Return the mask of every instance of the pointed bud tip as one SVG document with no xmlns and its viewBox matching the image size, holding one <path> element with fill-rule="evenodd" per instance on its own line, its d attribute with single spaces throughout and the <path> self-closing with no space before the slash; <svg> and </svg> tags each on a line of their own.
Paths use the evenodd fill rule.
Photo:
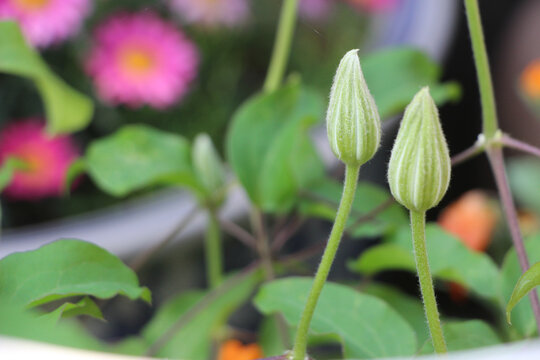
<svg viewBox="0 0 540 360">
<path fill-rule="evenodd" d="M 354 49 L 347 52 L 341 60 L 335 75 L 331 91 L 326 120 L 329 143 L 336 157 L 348 165 L 359 166 L 371 159 L 377 150 L 380 142 L 381 131 L 380 118 L 376 104 L 368 88 L 361 69 L 360 60 L 358 56 L 358 49 Z"/>
</svg>

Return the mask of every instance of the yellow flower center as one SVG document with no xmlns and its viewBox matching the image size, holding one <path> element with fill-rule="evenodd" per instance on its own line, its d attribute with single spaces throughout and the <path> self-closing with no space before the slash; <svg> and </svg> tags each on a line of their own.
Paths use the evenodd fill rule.
<svg viewBox="0 0 540 360">
<path fill-rule="evenodd" d="M 154 69 L 155 65 L 155 60 L 151 53 L 148 50 L 136 48 L 127 48 L 120 53 L 120 65 L 124 71 L 130 75 L 137 76 L 147 75 L 149 73 Z"/>
<path fill-rule="evenodd" d="M 47 6 L 50 2 L 50 0 L 12 0 L 14 3 L 14 5 L 25 11 L 38 11 L 42 9 Z"/>
</svg>

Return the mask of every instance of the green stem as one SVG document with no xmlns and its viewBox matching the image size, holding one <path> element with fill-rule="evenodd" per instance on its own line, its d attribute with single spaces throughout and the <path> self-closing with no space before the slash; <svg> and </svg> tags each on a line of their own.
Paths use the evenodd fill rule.
<svg viewBox="0 0 540 360">
<path fill-rule="evenodd" d="M 294 31 L 297 13 L 298 0 L 284 0 L 281 10 L 279 23 L 268 72 L 265 80 L 264 87 L 264 92 L 271 92 L 277 89 L 281 82 L 284 74 L 287 61 L 289 56 L 292 39 Z"/>
<path fill-rule="evenodd" d="M 359 172 L 359 166 L 346 166 L 345 179 L 342 197 L 336 216 L 335 221 L 319 266 L 301 318 L 298 327 L 292 354 L 292 360 L 304 360 L 306 354 L 309 328 L 319 297 L 326 281 L 341 240 L 352 205 L 356 189 Z"/>
<path fill-rule="evenodd" d="M 485 45 L 484 37 L 478 4 L 477 0 L 465 0 L 466 13 L 471 39 L 479 86 L 482 106 L 483 124 L 483 134 L 488 140 L 494 137 L 498 129 L 498 123 L 495 102 L 494 94 L 487 53 Z"/>
<path fill-rule="evenodd" d="M 420 212 L 410 211 L 414 253 L 424 306 L 430 332 L 434 348 L 437 353 L 446 353 L 447 351 L 436 302 L 432 279 L 429 266 L 425 237 L 425 212 Z"/>
<path fill-rule="evenodd" d="M 206 257 L 207 277 L 209 287 L 213 289 L 217 287 L 222 282 L 222 271 L 223 267 L 222 262 L 222 252 L 220 234 L 219 221 L 216 212 L 213 210 L 208 210 L 208 226 L 206 235 L 205 252 Z"/>
</svg>

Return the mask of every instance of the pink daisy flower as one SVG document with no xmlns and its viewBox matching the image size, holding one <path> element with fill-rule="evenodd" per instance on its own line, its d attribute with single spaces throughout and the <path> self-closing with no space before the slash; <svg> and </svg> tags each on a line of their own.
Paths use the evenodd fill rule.
<svg viewBox="0 0 540 360">
<path fill-rule="evenodd" d="M 66 136 L 58 136 L 52 137 L 45 133 L 43 119 L 31 118 L 18 121 L 7 126 L 0 133 L 0 163 L 4 163 L 10 156 L 20 159 L 26 164 L 27 168 L 23 170 L 17 170 L 10 184 L 5 188 L 4 194 L 14 199 L 33 200 L 61 195 L 66 173 L 71 163 L 79 156 L 72 139 Z"/>
<path fill-rule="evenodd" d="M 172 9 L 177 12 L 180 17 L 187 23 L 194 23 L 209 27 L 222 26 L 226 26 L 231 27 L 245 22 L 249 16 L 250 12 L 249 6 L 247 0 L 169 0 Z"/>
<path fill-rule="evenodd" d="M 78 32 L 85 17 L 89 14 L 91 7 L 91 0 L 0 0 L 0 20 L 10 19 L 19 22 L 23 32 L 30 43 L 37 47 L 43 48 L 64 41 Z"/>
<path fill-rule="evenodd" d="M 131 107 L 139 107 L 146 103 L 157 108 L 165 108 L 175 103 L 187 92 L 189 83 L 196 77 L 198 59 L 197 51 L 193 43 L 180 31 L 151 12 L 144 13 L 122 14 L 114 16 L 98 27 L 95 32 L 94 45 L 89 55 L 86 65 L 87 72 L 93 79 L 99 95 L 104 101 L 114 104 L 126 104 Z"/>
<path fill-rule="evenodd" d="M 299 5 L 299 15 L 307 19 L 312 20 L 320 20 L 325 18 L 328 14 L 332 0 L 300 0 Z"/>
</svg>

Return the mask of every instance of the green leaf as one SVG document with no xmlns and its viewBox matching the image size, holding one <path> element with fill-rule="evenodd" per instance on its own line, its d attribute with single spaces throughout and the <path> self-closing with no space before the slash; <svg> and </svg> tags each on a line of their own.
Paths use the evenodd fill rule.
<svg viewBox="0 0 540 360">
<path fill-rule="evenodd" d="M 362 294 L 348 287 L 333 283 L 326 283 L 319 299 L 317 307 L 313 317 L 310 329 L 313 335 L 332 334 L 340 338 L 344 349 L 345 357 L 361 359 L 383 357 L 413 355 L 417 347 L 416 337 L 412 328 L 399 314 L 384 302 L 372 296 Z M 303 311 L 312 282 L 312 278 L 296 278 L 292 277 L 265 284 L 257 294 L 254 301 L 257 308 L 264 314 L 282 312 L 289 324 L 297 324 Z"/>
<path fill-rule="evenodd" d="M 430 336 L 426 321 L 424 308 L 420 300 L 407 295 L 392 287 L 375 283 L 370 283 L 369 285 L 361 289 L 362 293 L 374 296 L 386 302 L 404 318 L 411 326 L 415 331 L 420 346 L 429 340 Z"/>
<path fill-rule="evenodd" d="M 258 343 L 262 348 L 264 356 L 267 357 L 278 356 L 284 354 L 288 349 L 284 347 L 282 339 L 281 340 L 280 330 L 275 316 L 266 316 L 261 323 L 258 334 Z M 293 343 L 294 339 L 291 339 L 291 343 Z M 290 332 L 290 336 L 294 333 Z"/>
<path fill-rule="evenodd" d="M 2 192 L 11 182 L 14 174 L 16 170 L 26 169 L 26 165 L 23 161 L 13 157 L 8 157 L 3 163 L 0 169 L 0 192 Z"/>
<path fill-rule="evenodd" d="M 104 350 L 104 346 L 86 332 L 76 323 L 68 319 L 58 323 L 56 318 L 42 316 L 37 312 L 22 309 L 19 305 L 5 300 L 3 297 L 0 297 L 0 335 L 27 339 L 36 341 L 40 341 L 60 345 L 91 350 Z"/>
<path fill-rule="evenodd" d="M 441 67 L 421 51 L 410 48 L 392 48 L 387 50 L 380 51 L 362 57 L 361 61 L 364 74 L 370 90 L 375 99 L 380 114 L 383 119 L 401 112 L 421 87 L 426 86 L 431 87 L 431 92 L 437 104 L 442 104 L 448 101 L 460 99 L 460 87 L 455 83 L 438 83 L 441 76 Z"/>
<path fill-rule="evenodd" d="M 453 351 L 464 350 L 495 345 L 501 343 L 501 340 L 490 326 L 484 322 L 479 320 L 470 320 L 468 321 L 443 323 L 443 331 L 447 345 L 449 351 Z M 431 341 L 427 341 L 422 349 L 423 354 L 433 353 L 434 351 Z"/>
<path fill-rule="evenodd" d="M 69 195 L 74 182 L 76 179 L 87 171 L 87 167 L 86 162 L 84 158 L 79 158 L 71 163 L 66 173 L 63 186 L 63 191 L 65 195 Z"/>
<path fill-rule="evenodd" d="M 400 225 L 408 224 L 407 216 L 403 208 L 396 203 L 392 204 L 382 211 L 378 213 L 370 220 L 359 225 L 354 225 L 359 217 L 365 216 L 381 206 L 390 199 L 391 195 L 380 187 L 376 185 L 365 182 L 358 183 L 351 214 L 348 223 L 351 235 L 358 238 L 363 237 L 375 237 L 385 234 L 389 234 L 396 230 Z M 342 184 L 332 179 L 324 178 L 305 189 L 300 205 L 299 211 L 306 216 L 319 217 L 330 221 L 334 220 L 338 205 L 341 197 L 342 189 Z"/>
<path fill-rule="evenodd" d="M 504 309 L 511 301 L 512 295 L 516 286 L 522 274 L 521 268 L 514 248 L 509 250 L 504 259 L 501 271 L 501 280 L 502 294 L 501 307 Z M 530 301 L 521 301 L 512 307 L 512 326 L 521 336 L 530 337 L 536 333 L 536 324 L 531 307 Z M 525 246 L 527 254 L 531 263 L 536 263 L 540 262 L 540 234 L 526 239 Z M 540 294 L 539 289 L 535 290 Z"/>
<path fill-rule="evenodd" d="M 47 131 L 53 134 L 74 132 L 82 129 L 88 125 L 93 113 L 93 105 L 90 99 L 71 88 L 51 71 L 35 50 L 28 46 L 17 24 L 11 21 L 0 21 L 0 67 L 0 72 L 26 77 L 34 82 L 43 99 L 47 114 Z"/>
<path fill-rule="evenodd" d="M 58 321 L 61 317 L 66 318 L 73 317 L 81 315 L 85 315 L 93 317 L 100 320 L 104 320 L 102 312 L 94 301 L 88 297 L 85 297 L 78 302 L 74 303 L 68 302 L 63 304 L 59 307 L 53 311 L 49 313 L 42 316 L 43 317 L 49 317 Z"/>
<path fill-rule="evenodd" d="M 115 256 L 95 245 L 87 242 L 76 240 L 59 240 L 32 251 L 12 254 L 0 260 L 0 298 L 17 304 L 21 306 L 35 306 L 63 298 L 80 295 L 90 295 L 102 299 L 107 299 L 119 294 L 124 295 L 134 300 L 140 298 L 150 303 L 150 294 L 148 289 L 140 287 L 135 273 L 125 265 Z"/>
<path fill-rule="evenodd" d="M 90 176 L 102 190 L 115 196 L 123 196 L 146 187 L 157 185 L 170 184 L 184 185 L 196 189 L 200 188 L 193 171 L 191 164 L 191 151 L 189 143 L 183 137 L 141 125 L 130 125 L 122 128 L 111 136 L 94 141 L 90 146 L 86 155 L 86 163 Z"/>
<path fill-rule="evenodd" d="M 426 241 L 431 271 L 434 277 L 459 283 L 479 295 L 498 302 L 499 296 L 498 270 L 496 266 L 488 255 L 470 250 L 452 235 L 447 233 L 435 224 L 428 224 L 426 228 Z M 357 260 L 349 262 L 349 268 L 354 271 L 371 275 L 386 270 L 408 270 L 416 273 L 410 228 L 406 226 L 387 239 L 387 243 L 373 247 L 364 252 Z"/>
<path fill-rule="evenodd" d="M 521 157 L 517 158 L 509 159 L 508 172 L 512 192 L 521 204 L 534 210 L 540 213 L 540 191 L 538 191 L 538 185 L 540 182 L 540 159 L 529 157 Z"/>
<path fill-rule="evenodd" d="M 197 360 L 206 360 L 210 354 L 211 344 L 216 333 L 226 322 L 230 316 L 241 304 L 245 302 L 260 280 L 261 276 L 260 272 L 256 271 L 230 287 L 219 296 L 210 301 L 199 311 L 189 318 L 182 328 L 161 348 L 157 355 L 161 357 Z M 152 344 L 174 325 L 177 321 L 189 311 L 193 311 L 194 307 L 199 306 L 206 298 L 204 293 L 199 291 L 191 291 L 180 295 L 163 305 L 152 320 L 143 330 L 142 335 L 148 343 Z M 224 286 L 229 286 L 230 278 L 214 291 L 222 291 Z"/>
<path fill-rule="evenodd" d="M 228 159 L 237 176 L 253 202 L 267 212 L 285 212 L 291 208 L 300 189 L 324 175 L 324 168 L 309 138 L 308 129 L 323 116 L 323 107 L 321 97 L 300 87 L 297 81 L 289 84 L 270 94 L 260 94 L 248 100 L 234 115 L 226 141 Z"/>
<path fill-rule="evenodd" d="M 510 300 L 507 305 L 506 310 L 507 322 L 511 325 L 511 312 L 518 302 L 524 297 L 533 289 L 540 284 L 540 262 L 530 267 L 518 280 L 514 289 L 511 296 Z"/>
</svg>

